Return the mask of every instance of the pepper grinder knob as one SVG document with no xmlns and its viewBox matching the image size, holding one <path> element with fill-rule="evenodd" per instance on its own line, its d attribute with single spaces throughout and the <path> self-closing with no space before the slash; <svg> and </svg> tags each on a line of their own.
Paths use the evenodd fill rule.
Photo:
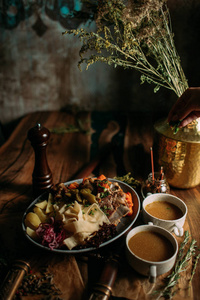
<svg viewBox="0 0 200 300">
<path fill-rule="evenodd" d="M 35 153 L 35 164 L 32 176 L 33 190 L 34 196 L 38 196 L 50 188 L 53 184 L 52 178 L 52 174 L 47 161 L 46 150 L 50 136 L 50 131 L 46 128 L 41 126 L 41 124 L 37 124 L 35 127 L 31 128 L 28 132 L 28 138 L 30 141 Z"/>
</svg>

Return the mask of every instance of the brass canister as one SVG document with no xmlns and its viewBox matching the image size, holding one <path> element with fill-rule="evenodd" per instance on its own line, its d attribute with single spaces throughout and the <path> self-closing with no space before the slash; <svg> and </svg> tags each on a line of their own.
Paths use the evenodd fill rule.
<svg viewBox="0 0 200 300">
<path fill-rule="evenodd" d="M 171 129 L 166 120 L 161 120 L 155 123 L 154 127 L 155 131 L 155 139 L 154 144 L 156 156 L 157 161 L 159 166 L 163 166 L 165 175 L 170 186 L 183 189 L 191 188 L 196 186 L 200 184 L 200 118 L 183 128 L 179 129 L 179 130 L 175 135 L 172 127 Z"/>
</svg>

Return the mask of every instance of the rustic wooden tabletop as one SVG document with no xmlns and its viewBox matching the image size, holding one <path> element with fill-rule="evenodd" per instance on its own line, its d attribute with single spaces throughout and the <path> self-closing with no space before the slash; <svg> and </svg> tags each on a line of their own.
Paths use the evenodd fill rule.
<svg viewBox="0 0 200 300">
<path fill-rule="evenodd" d="M 31 260 L 34 272 L 39 273 L 39 266 L 46 264 L 50 273 L 54 273 L 54 280 L 61 292 L 60 299 L 83 299 L 85 291 L 100 274 L 96 269 L 96 277 L 89 281 L 89 275 L 88 260 L 83 257 L 77 259 L 69 255 L 53 255 L 39 250 L 25 239 L 21 229 L 21 220 L 23 213 L 27 207 L 34 199 L 32 184 L 32 177 L 35 161 L 34 151 L 27 137 L 28 130 L 39 124 L 47 128 L 51 133 L 46 152 L 48 164 L 51 171 L 54 183 L 64 182 L 82 175 L 83 170 L 92 175 L 104 175 L 111 178 L 124 175 L 131 171 L 132 176 L 139 180 L 144 180 L 151 170 L 150 148 L 153 144 L 153 122 L 150 116 L 142 117 L 136 114 L 128 114 L 85 112 L 72 113 L 68 112 L 38 112 L 24 116 L 10 137 L 0 148 L 0 223 L 1 241 L 0 246 L 1 260 L 9 263 L 14 259 L 21 257 Z M 147 280 L 134 272 L 129 266 L 121 266 L 113 289 L 113 297 L 132 299 L 155 299 L 150 292 L 150 287 Z M 195 188 L 184 190 L 170 188 L 170 193 L 179 197 L 187 204 L 188 212 L 185 227 L 200 246 L 199 224 L 200 214 L 200 186 Z M 198 264 L 192 282 L 192 288 L 187 288 L 192 268 L 192 262 L 181 278 L 178 291 L 173 299 L 199 299 L 200 289 L 199 285 L 200 273 L 200 265 Z M 32 294 L 31 296 L 21 296 L 25 299 L 45 299 L 44 297 Z M 1 282 L 4 278 L 5 272 L 1 272 Z M 163 276 L 160 277 L 159 283 L 163 280 Z M 6 265 L 1 262 L 1 268 Z"/>
</svg>

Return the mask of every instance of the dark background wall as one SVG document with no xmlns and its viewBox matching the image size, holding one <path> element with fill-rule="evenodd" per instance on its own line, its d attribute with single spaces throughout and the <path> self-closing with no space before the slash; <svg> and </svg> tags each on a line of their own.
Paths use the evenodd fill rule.
<svg viewBox="0 0 200 300">
<path fill-rule="evenodd" d="M 14 122 L 27 113 L 40 110 L 57 110 L 75 107 L 86 110 L 108 111 L 112 110 L 121 111 L 141 111 L 166 115 L 177 96 L 172 93 L 161 89 L 157 94 L 153 94 L 153 86 L 146 84 L 141 87 L 138 73 L 131 70 L 116 69 L 100 63 L 91 66 L 88 71 L 79 72 L 78 66 L 80 43 L 74 36 L 63 36 L 62 32 L 66 29 L 84 27 L 91 29 L 95 28 L 94 23 L 90 20 L 92 10 L 79 0 L 6 0 L 0 0 L 0 32 L 1 36 L 0 45 L 0 121 L 3 126 Z M 171 15 L 176 46 L 181 58 L 183 68 L 190 86 L 199 86 L 200 50 L 200 0 L 169 0 L 168 5 Z"/>
</svg>

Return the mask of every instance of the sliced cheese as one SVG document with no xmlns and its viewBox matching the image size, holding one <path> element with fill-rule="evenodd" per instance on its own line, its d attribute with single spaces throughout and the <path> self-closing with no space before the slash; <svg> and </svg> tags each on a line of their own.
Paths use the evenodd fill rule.
<svg viewBox="0 0 200 300">
<path fill-rule="evenodd" d="M 47 214 L 53 211 L 53 203 L 52 205 L 53 200 L 53 196 L 50 192 L 49 195 L 48 200 L 45 213 Z"/>
</svg>

